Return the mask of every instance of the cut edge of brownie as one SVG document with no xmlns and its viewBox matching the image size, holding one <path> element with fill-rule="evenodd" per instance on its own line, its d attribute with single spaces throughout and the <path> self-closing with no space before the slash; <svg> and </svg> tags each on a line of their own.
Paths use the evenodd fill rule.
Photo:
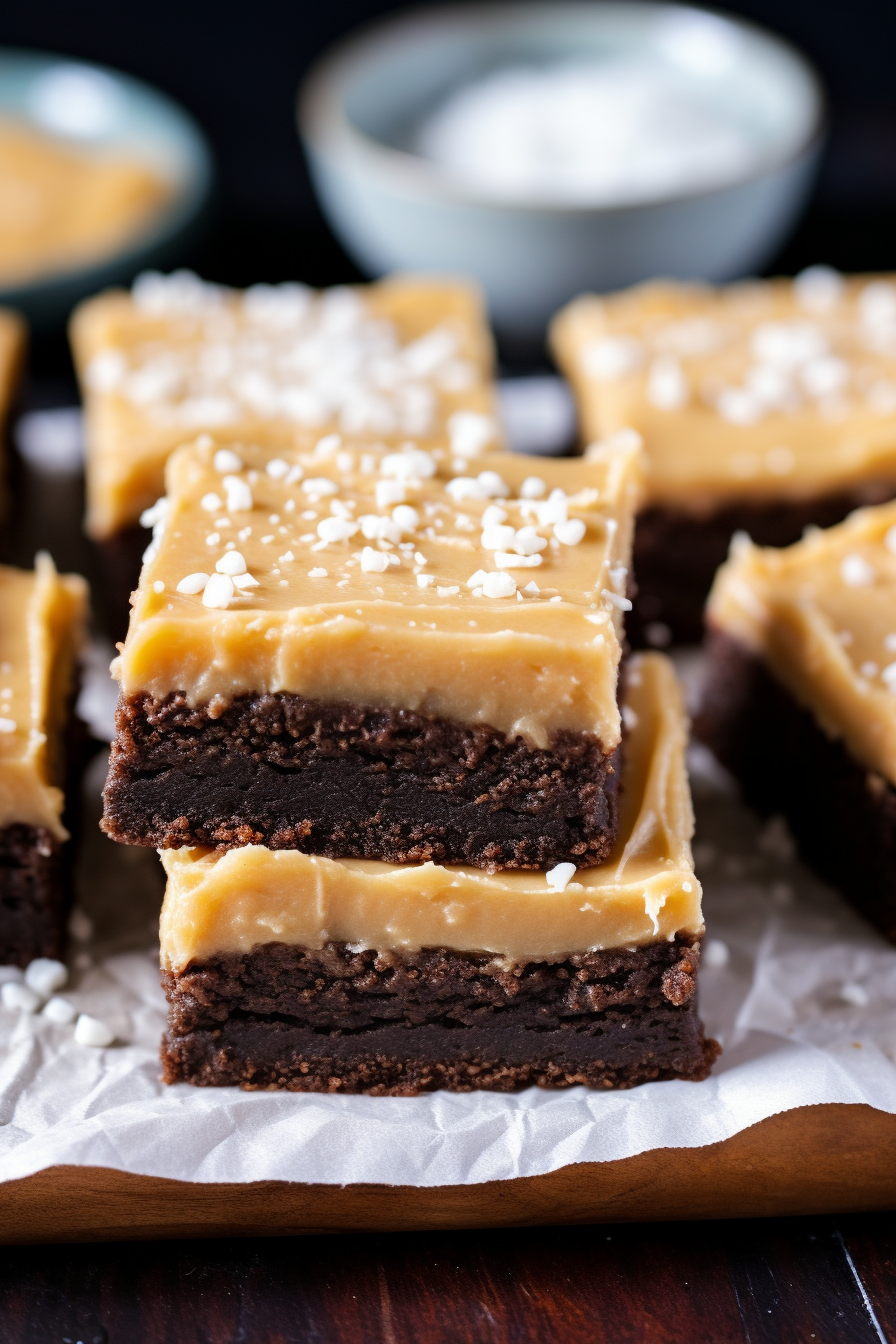
<svg viewBox="0 0 896 1344">
<path fill-rule="evenodd" d="M 0 965 L 16 965 L 23 968 L 36 957 L 60 958 L 64 952 L 66 920 L 72 897 L 68 846 L 46 828 L 17 823 L 0 828 Z"/>
<path fill-rule="evenodd" d="M 161 1047 L 165 1080 L 204 1086 L 239 1085 L 244 1088 L 408 1096 L 435 1089 L 504 1091 L 526 1085 L 625 1088 L 656 1079 L 705 1079 L 720 1051 L 716 1042 L 705 1038 L 695 1002 L 701 938 L 683 934 L 671 941 L 639 948 L 586 953 L 555 962 L 513 962 L 440 948 L 411 953 L 352 951 L 344 944 L 329 944 L 319 951 L 268 943 L 247 954 L 224 955 L 162 977 L 169 1003 L 169 1025 Z"/>
<path fill-rule="evenodd" d="M 854 509 L 886 501 L 896 496 L 896 479 L 869 481 L 864 486 L 800 500 L 768 499 L 728 501 L 707 512 L 654 504 L 637 515 L 632 562 L 636 590 L 626 632 L 634 648 L 667 642 L 699 642 L 704 633 L 703 608 L 717 569 L 727 557 L 731 538 L 738 531 L 746 532 L 757 546 L 787 546 L 799 540 L 806 526 L 829 527 L 841 521 Z M 655 632 L 649 629 L 654 624 L 668 628 Z"/>
<path fill-rule="evenodd" d="M 705 678 L 700 707 L 694 719 L 694 732 L 739 781 L 744 799 L 761 816 L 784 815 L 802 856 L 818 875 L 836 887 L 889 940 L 896 943 L 896 790 L 888 780 L 855 760 L 843 742 L 828 735 L 810 711 L 798 703 L 758 655 L 718 628 L 708 633 Z"/>
<path fill-rule="evenodd" d="M 620 748 L 607 755 L 595 735 L 560 731 L 547 749 L 534 748 L 487 725 L 465 725 L 407 710 L 311 701 L 289 693 L 238 696 L 221 710 L 214 704 L 191 707 L 181 692 L 160 700 L 143 693 L 119 699 L 116 735 L 104 797 L 103 830 L 116 841 L 162 848 L 194 846 L 224 849 L 250 844 L 296 849 L 333 858 L 363 858 L 395 863 L 432 861 L 485 867 L 543 869 L 568 860 L 583 868 L 605 861 L 617 839 Z"/>
</svg>

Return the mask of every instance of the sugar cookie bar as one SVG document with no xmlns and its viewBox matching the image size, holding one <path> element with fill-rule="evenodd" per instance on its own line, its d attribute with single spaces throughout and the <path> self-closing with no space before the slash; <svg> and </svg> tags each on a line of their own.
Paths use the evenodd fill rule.
<svg viewBox="0 0 896 1344">
<path fill-rule="evenodd" d="M 827 268 L 814 267 L 791 279 L 719 288 L 656 282 L 608 297 L 578 299 L 556 318 L 552 336 L 559 363 L 575 388 L 586 443 L 631 427 L 644 438 L 647 467 L 646 497 L 635 538 L 634 569 L 638 589 L 633 624 L 654 641 L 701 637 L 701 607 L 733 533 L 744 530 L 760 545 L 787 545 L 798 540 L 805 525 L 831 526 L 856 507 L 896 496 L 896 281 L 891 277 L 843 277 Z"/>
<path fill-rule="evenodd" d="M 625 1087 L 656 1079 L 705 1077 L 719 1049 L 705 1038 L 697 1012 L 696 981 L 703 924 L 700 891 L 690 852 L 692 814 L 684 762 L 686 733 L 680 696 L 670 664 L 656 653 L 632 660 L 625 697 L 631 729 L 625 762 L 619 837 L 609 862 L 598 868 L 487 874 L 472 868 L 333 860 L 250 845 L 227 853 L 183 848 L 162 853 L 168 881 L 161 925 L 163 980 L 170 1006 L 163 1055 L 166 1081 L 310 1091 L 407 1095 L 436 1088 L 508 1090 L 519 1085 Z"/>
<path fill-rule="evenodd" d="M 856 512 L 835 528 L 816 532 L 785 550 L 760 549 L 739 538 L 728 563 L 719 571 L 708 605 L 709 663 L 702 709 L 697 721 L 697 731 L 741 781 L 746 798 L 762 813 L 784 813 L 807 861 L 839 888 L 888 936 L 896 941 L 896 502 Z"/>
<path fill-rule="evenodd" d="M 490 454 L 489 469 L 459 476 L 451 456 L 406 444 L 393 454 L 347 448 L 331 435 L 311 454 L 203 439 L 178 451 L 169 461 L 167 510 L 142 575 L 126 642 L 114 668 L 120 683 L 118 730 L 106 793 L 105 830 L 118 841 L 161 847 L 258 845 L 402 863 L 429 859 L 495 868 L 599 863 L 612 849 L 617 825 L 617 756 L 622 734 L 616 689 L 633 518 L 640 491 L 640 449 L 616 446 L 588 463 Z"/>
<path fill-rule="evenodd" d="M 69 890 L 64 844 L 69 837 L 63 823 L 66 741 L 75 677 L 75 664 L 86 621 L 87 591 L 85 582 L 75 575 L 58 575 L 48 555 L 38 555 L 34 573 L 0 566 L 0 964 L 25 965 L 38 956 L 58 957 L 62 951 Z"/>
</svg>

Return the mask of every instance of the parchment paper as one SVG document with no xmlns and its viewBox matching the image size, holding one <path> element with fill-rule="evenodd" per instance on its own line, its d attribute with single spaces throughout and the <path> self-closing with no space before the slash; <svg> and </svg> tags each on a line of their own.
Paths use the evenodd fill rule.
<svg viewBox="0 0 896 1344">
<path fill-rule="evenodd" d="M 165 1008 L 158 984 L 156 924 L 162 889 L 161 870 L 152 851 L 126 849 L 104 839 L 90 824 L 81 870 L 80 905 L 95 922 L 95 939 L 72 958 L 94 964 L 74 972 L 68 995 L 78 1009 L 104 1017 L 118 1034 L 119 1043 L 102 1051 L 74 1044 L 71 1028 L 0 1007 L 0 1180 L 21 1177 L 53 1164 L 85 1164 L 192 1181 L 231 1182 L 276 1179 L 322 1183 L 376 1182 L 418 1185 L 472 1183 L 542 1173 L 570 1163 L 619 1159 L 657 1146 L 690 1147 L 719 1141 L 774 1113 L 817 1102 L 863 1102 L 896 1114 L 896 953 L 790 857 L 787 835 L 777 823 L 762 829 L 726 790 L 711 759 L 697 749 L 691 756 L 698 814 L 697 865 L 704 882 L 708 937 L 723 941 L 731 954 L 727 965 L 700 969 L 701 1005 L 707 1028 L 725 1048 L 711 1078 L 703 1083 L 663 1082 L 621 1092 L 527 1090 L 513 1095 L 439 1093 L 408 1099 L 298 1095 L 163 1086 L 159 1079 L 158 1048 Z M 94 804 L 106 762 L 97 758 L 88 781 Z"/>
</svg>

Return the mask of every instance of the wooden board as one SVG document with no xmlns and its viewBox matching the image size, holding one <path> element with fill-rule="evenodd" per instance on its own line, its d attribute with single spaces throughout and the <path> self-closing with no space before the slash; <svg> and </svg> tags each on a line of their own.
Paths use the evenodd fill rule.
<svg viewBox="0 0 896 1344">
<path fill-rule="evenodd" d="M 8 1244 L 230 1236 L 291 1235 L 353 1231 L 392 1231 L 819 1214 L 896 1208 L 896 1117 L 862 1105 L 824 1105 L 790 1111 L 764 1121 L 726 1141 L 696 1149 L 661 1149 L 616 1162 L 577 1164 L 543 1176 L 474 1185 L 421 1188 L 374 1185 L 328 1186 L 281 1182 L 241 1184 L 198 1184 L 125 1174 L 102 1168 L 57 1167 L 0 1186 L 0 1242 Z"/>
</svg>

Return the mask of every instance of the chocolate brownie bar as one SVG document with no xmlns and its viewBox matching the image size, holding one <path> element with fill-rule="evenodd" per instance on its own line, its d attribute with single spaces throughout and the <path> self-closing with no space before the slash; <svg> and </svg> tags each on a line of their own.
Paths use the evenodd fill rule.
<svg viewBox="0 0 896 1344">
<path fill-rule="evenodd" d="M 207 440 L 179 451 L 169 465 L 169 497 L 155 550 L 144 569 L 129 632 L 116 668 L 121 690 L 103 826 L 118 841 L 158 846 L 263 844 L 341 857 L 529 868 L 603 862 L 616 838 L 620 720 L 617 687 L 632 519 L 639 486 L 639 453 L 624 445 L 587 464 L 491 455 L 491 469 L 469 477 L 413 444 L 385 456 L 326 440 L 310 455 Z"/>
<path fill-rule="evenodd" d="M 829 269 L 814 267 L 794 279 L 711 288 L 693 285 L 651 284 L 605 298 L 578 299 L 555 319 L 553 338 L 558 360 L 575 388 L 585 442 L 632 428 L 644 438 L 647 491 L 634 542 L 635 604 L 628 630 L 633 643 L 700 638 L 703 602 L 732 535 L 744 529 L 761 545 L 786 545 L 798 540 L 805 525 L 833 525 L 856 507 L 896 496 L 896 284 L 891 277 L 842 277 Z"/>
<path fill-rule="evenodd" d="M 763 814 L 783 813 L 805 858 L 820 875 L 839 888 L 887 936 L 896 941 L 896 578 L 896 503 L 856 512 L 843 523 L 782 551 L 762 550 L 742 540 L 718 576 L 710 599 L 707 672 L 695 730 L 741 782 L 746 800 Z"/>
<path fill-rule="evenodd" d="M 680 696 L 669 663 L 653 653 L 632 660 L 625 695 L 630 734 L 625 766 L 620 835 L 607 865 L 582 869 L 566 863 L 546 874 L 504 871 L 488 876 L 472 868 L 332 860 L 253 846 L 222 852 L 182 849 L 162 853 L 169 881 L 161 923 L 163 982 L 170 1004 L 162 1057 L 168 1082 L 406 1096 L 432 1088 L 506 1090 L 520 1085 L 626 1087 L 654 1079 L 706 1077 L 719 1048 L 704 1037 L 695 1001 L 703 922 L 689 846 L 692 818 L 684 764 L 685 728 Z"/>
<path fill-rule="evenodd" d="M 89 300 L 75 311 L 69 334 L 85 402 L 87 445 L 87 531 L 100 542 L 137 523 L 141 513 L 163 493 L 165 459 L 181 442 L 200 431 L 225 428 L 233 438 L 279 446 L 334 431 L 387 443 L 447 437 L 456 457 L 474 456 L 498 438 L 492 382 L 493 351 L 480 294 L 468 283 L 399 276 L 372 285 L 315 292 L 300 284 L 256 285 L 242 292 L 204 282 L 188 271 L 165 276 L 150 272 L 138 278 L 130 292 L 113 291 Z"/>
<path fill-rule="evenodd" d="M 60 955 L 70 892 L 68 856 L 64 847 L 69 835 L 62 822 L 66 740 L 75 679 L 75 661 L 83 635 L 87 601 L 84 581 L 76 576 L 58 576 L 48 555 L 39 555 L 33 574 L 0 566 L 0 854 L 0 964 L 26 965 L 35 957 Z"/>
</svg>

